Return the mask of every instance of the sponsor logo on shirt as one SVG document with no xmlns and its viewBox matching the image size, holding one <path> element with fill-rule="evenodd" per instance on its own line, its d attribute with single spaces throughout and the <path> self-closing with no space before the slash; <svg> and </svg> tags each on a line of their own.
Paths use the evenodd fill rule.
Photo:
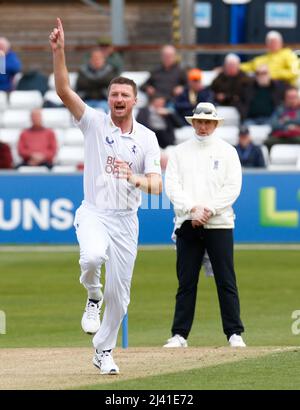
<svg viewBox="0 0 300 410">
<path fill-rule="evenodd" d="M 218 170 L 219 168 L 219 160 L 214 160 L 213 170 Z"/>
<path fill-rule="evenodd" d="M 109 138 L 110 137 L 106 136 L 105 140 L 107 144 L 112 145 L 114 142 L 114 140 Z"/>
<path fill-rule="evenodd" d="M 136 149 L 137 151 L 137 146 L 135 145 L 133 145 L 131 149 L 131 150 L 135 155 L 137 152 Z"/>
<path fill-rule="evenodd" d="M 154 160 L 154 165 L 156 166 L 160 166 L 160 160 Z"/>
<path fill-rule="evenodd" d="M 110 175 L 118 175 L 118 169 L 115 165 L 116 158 L 108 155 L 105 168 L 105 172 Z M 127 162 L 128 165 L 131 169 L 133 164 L 134 163 L 130 162 L 132 163 Z"/>
</svg>

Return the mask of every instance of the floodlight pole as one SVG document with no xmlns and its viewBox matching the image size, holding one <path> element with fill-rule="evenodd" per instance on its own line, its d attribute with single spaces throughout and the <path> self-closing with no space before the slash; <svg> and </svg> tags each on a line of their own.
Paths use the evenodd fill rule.
<svg viewBox="0 0 300 410">
<path fill-rule="evenodd" d="M 111 16 L 111 21 L 112 43 L 115 45 L 127 45 L 127 38 L 125 26 L 125 0 L 110 0 Z"/>
</svg>

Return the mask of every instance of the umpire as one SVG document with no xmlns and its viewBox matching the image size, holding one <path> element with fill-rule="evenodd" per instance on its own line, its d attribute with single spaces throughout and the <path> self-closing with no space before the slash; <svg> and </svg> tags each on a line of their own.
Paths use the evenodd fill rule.
<svg viewBox="0 0 300 410">
<path fill-rule="evenodd" d="M 174 206 L 175 216 L 174 236 L 176 237 L 177 261 L 177 274 L 179 285 L 177 292 L 175 312 L 172 330 L 172 336 L 163 347 L 187 347 L 187 339 L 192 326 L 195 309 L 198 279 L 204 253 L 207 250 L 213 269 L 218 295 L 224 332 L 231 347 L 246 347 L 241 335 L 244 330 L 240 317 L 240 306 L 233 261 L 233 231 L 235 218 L 232 205 L 238 197 L 241 189 L 242 174 L 239 158 L 234 147 L 214 135 L 215 128 L 223 121 L 218 116 L 215 106 L 209 103 L 199 103 L 194 111 L 193 116 L 184 118 L 194 127 L 195 136 L 184 143 L 177 146 L 171 153 L 166 170 L 165 181 L 167 194 Z"/>
</svg>

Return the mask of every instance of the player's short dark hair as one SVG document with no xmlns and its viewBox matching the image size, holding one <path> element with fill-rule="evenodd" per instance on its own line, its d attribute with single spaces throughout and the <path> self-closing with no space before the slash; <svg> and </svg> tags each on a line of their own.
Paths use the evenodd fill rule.
<svg viewBox="0 0 300 410">
<path fill-rule="evenodd" d="M 113 84 L 123 84 L 130 85 L 133 89 L 135 97 L 137 96 L 137 87 L 136 83 L 132 80 L 126 77 L 118 76 L 120 77 L 113 78 L 110 83 L 108 89 L 108 94 L 110 91 L 110 89 Z"/>
</svg>

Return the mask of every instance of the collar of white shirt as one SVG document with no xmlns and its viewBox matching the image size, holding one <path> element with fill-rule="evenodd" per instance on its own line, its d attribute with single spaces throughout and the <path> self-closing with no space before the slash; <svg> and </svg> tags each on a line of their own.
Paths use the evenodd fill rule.
<svg viewBox="0 0 300 410">
<path fill-rule="evenodd" d="M 132 117 L 133 121 L 133 127 L 131 132 L 123 133 L 122 132 L 120 128 L 115 125 L 111 118 L 111 115 L 109 115 L 109 123 L 111 128 L 111 132 L 113 133 L 117 133 L 117 132 L 124 137 L 135 139 L 137 138 L 137 122 L 134 117 Z"/>
</svg>

